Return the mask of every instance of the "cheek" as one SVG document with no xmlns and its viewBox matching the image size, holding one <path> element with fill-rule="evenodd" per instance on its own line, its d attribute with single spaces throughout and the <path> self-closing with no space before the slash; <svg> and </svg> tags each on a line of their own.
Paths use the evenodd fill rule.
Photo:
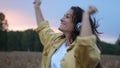
<svg viewBox="0 0 120 68">
<path fill-rule="evenodd" d="M 72 21 L 70 20 L 69 19 L 66 25 L 66 27 L 69 31 L 73 31 L 74 27 L 74 25 Z"/>
<path fill-rule="evenodd" d="M 71 31 L 75 30 L 74 29 L 74 28 L 73 24 L 72 24 L 68 26 L 68 29 Z"/>
<path fill-rule="evenodd" d="M 70 32 L 74 30 L 74 26 L 70 21 L 68 24 L 67 22 L 65 29 L 69 31 Z"/>
</svg>

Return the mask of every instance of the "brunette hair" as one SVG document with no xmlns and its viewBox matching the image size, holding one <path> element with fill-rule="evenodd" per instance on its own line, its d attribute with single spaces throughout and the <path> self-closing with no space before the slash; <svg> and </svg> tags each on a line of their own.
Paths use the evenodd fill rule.
<svg viewBox="0 0 120 68">
<path fill-rule="evenodd" d="M 73 7 L 69 8 L 73 10 L 72 20 L 74 25 L 74 29 L 71 33 L 71 37 L 73 41 L 75 40 L 80 33 L 80 31 L 77 31 L 76 28 L 76 24 L 81 23 L 82 23 L 82 18 L 84 11 L 83 9 L 77 6 L 71 6 Z M 101 42 L 100 41 L 99 37 L 97 36 L 102 33 L 98 32 L 97 28 L 99 27 L 98 23 L 99 22 L 95 20 L 97 19 L 93 18 L 93 19 L 89 16 L 90 23 L 92 30 L 93 35 L 95 35 L 97 39 L 97 43 Z M 60 37 L 64 38 L 66 36 L 64 34 Z"/>
</svg>

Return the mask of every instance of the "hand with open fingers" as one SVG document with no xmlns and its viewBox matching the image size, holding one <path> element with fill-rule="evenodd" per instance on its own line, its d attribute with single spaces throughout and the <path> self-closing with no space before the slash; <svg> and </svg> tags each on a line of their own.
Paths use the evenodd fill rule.
<svg viewBox="0 0 120 68">
<path fill-rule="evenodd" d="M 94 6 L 89 6 L 88 11 L 88 13 L 91 14 L 89 15 L 94 14 L 98 11 L 96 7 Z"/>
<path fill-rule="evenodd" d="M 40 6 L 41 4 L 41 0 L 36 0 L 32 3 L 36 6 Z"/>
</svg>

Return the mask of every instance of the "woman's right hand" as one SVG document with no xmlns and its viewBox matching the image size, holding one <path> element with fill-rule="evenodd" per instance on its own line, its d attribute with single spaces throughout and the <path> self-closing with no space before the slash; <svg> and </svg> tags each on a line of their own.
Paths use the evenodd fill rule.
<svg viewBox="0 0 120 68">
<path fill-rule="evenodd" d="M 39 7 L 41 4 L 41 0 L 35 0 L 33 3 L 35 7 Z"/>
<path fill-rule="evenodd" d="M 94 14 L 98 11 L 96 7 L 92 5 L 90 7 L 89 5 L 88 12 L 90 15 Z"/>
</svg>

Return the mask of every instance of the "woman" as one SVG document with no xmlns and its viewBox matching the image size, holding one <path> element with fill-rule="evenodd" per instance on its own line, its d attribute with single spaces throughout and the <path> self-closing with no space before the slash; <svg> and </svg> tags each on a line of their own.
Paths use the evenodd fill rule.
<svg viewBox="0 0 120 68">
<path fill-rule="evenodd" d="M 100 59 L 100 52 L 96 44 L 96 36 L 95 31 L 91 25 L 92 20 L 90 19 L 90 15 L 95 13 L 97 10 L 94 6 L 90 6 L 88 10 L 89 11 L 83 11 L 81 8 L 77 7 L 71 7 L 71 9 L 67 11 L 67 12 L 61 20 L 61 24 L 59 28 L 59 29 L 62 33 L 63 34 L 55 33 L 49 26 L 48 21 L 45 21 L 41 11 L 39 7 L 39 6 L 41 3 L 41 1 L 39 0 L 35 0 L 34 5 L 37 20 L 38 28 L 35 30 L 38 32 L 42 45 L 43 43 L 44 48 L 42 58 L 42 68 L 95 68 Z M 78 26 L 79 28 L 76 28 L 77 25 L 79 25 Z M 77 24 L 79 23 L 79 24 L 83 24 L 81 25 L 83 26 Z"/>
</svg>

